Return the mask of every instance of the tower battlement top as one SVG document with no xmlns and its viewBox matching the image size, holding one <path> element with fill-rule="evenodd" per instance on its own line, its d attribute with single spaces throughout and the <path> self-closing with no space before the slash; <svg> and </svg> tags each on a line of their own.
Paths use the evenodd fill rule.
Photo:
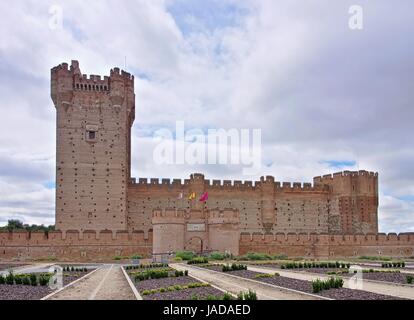
<svg viewBox="0 0 414 320">
<path fill-rule="evenodd" d="M 112 88 L 112 84 L 116 82 L 122 81 L 125 86 L 134 87 L 134 76 L 127 72 L 117 67 L 110 70 L 110 75 L 106 76 L 82 74 L 78 61 L 72 59 L 71 65 L 65 62 L 51 69 L 52 79 L 52 95 L 56 94 L 55 90 L 74 91 L 88 91 L 98 93 L 110 92 Z M 63 87 L 56 85 L 59 83 L 64 83 Z"/>
</svg>

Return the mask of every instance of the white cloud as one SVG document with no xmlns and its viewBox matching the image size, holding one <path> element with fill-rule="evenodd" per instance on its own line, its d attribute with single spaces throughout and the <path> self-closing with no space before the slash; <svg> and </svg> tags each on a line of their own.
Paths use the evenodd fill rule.
<svg viewBox="0 0 414 320">
<path fill-rule="evenodd" d="M 116 65 L 122 67 L 126 56 L 128 69 L 136 75 L 136 117 L 133 146 L 133 172 L 135 176 L 156 177 L 183 177 L 194 171 L 205 171 L 208 178 L 242 178 L 240 167 L 159 167 L 152 162 L 151 140 L 145 136 L 161 126 L 174 126 L 176 120 L 184 120 L 190 127 L 262 128 L 264 165 L 262 174 L 273 174 L 278 180 L 309 181 L 315 176 L 333 171 L 323 160 L 355 160 L 360 169 L 379 171 L 382 195 L 380 210 L 380 227 L 382 231 L 414 229 L 412 202 L 397 199 L 414 194 L 413 181 L 412 121 L 414 117 L 412 85 L 414 44 L 410 40 L 414 28 L 410 15 L 414 5 L 408 2 L 392 4 L 384 0 L 374 2 L 360 1 L 366 13 L 364 31 L 348 30 L 348 1 L 318 1 L 305 4 L 301 1 L 207 1 L 201 9 L 182 1 L 114 1 L 28 1 L 10 3 L 0 2 L 0 10 L 5 13 L 0 21 L 0 111 L 0 181 L 7 192 L 0 197 L 0 220 L 17 214 L 26 220 L 40 221 L 42 215 L 52 218 L 53 196 L 43 186 L 54 178 L 55 111 L 50 99 L 49 84 L 50 68 L 64 61 L 78 59 L 84 73 L 108 75 L 110 68 Z M 48 27 L 50 17 L 49 8 L 53 3 L 63 6 L 63 30 L 53 30 Z M 20 197 L 29 192 L 30 203 L 11 205 L 10 198 Z M 213 5 L 218 10 L 206 10 Z"/>
</svg>

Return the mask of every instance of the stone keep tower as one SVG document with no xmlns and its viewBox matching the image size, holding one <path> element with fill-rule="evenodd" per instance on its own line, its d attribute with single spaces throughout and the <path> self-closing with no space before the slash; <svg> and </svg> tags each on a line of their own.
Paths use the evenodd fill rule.
<svg viewBox="0 0 414 320">
<path fill-rule="evenodd" d="M 378 234 L 378 174 L 361 170 L 359 171 L 346 171 L 314 178 L 314 184 L 325 184 L 330 186 L 331 190 L 331 206 L 336 209 L 329 214 L 338 214 L 340 220 L 339 223 L 342 233 L 347 234 L 364 234 L 369 233 Z"/>
<path fill-rule="evenodd" d="M 94 230 L 98 231 L 107 230 L 115 231 L 127 229 L 127 186 L 130 175 L 130 160 L 131 128 L 135 115 L 134 77 L 118 68 L 111 70 L 109 77 L 89 76 L 82 74 L 77 61 L 72 61 L 70 68 L 65 62 L 51 70 L 51 96 L 57 111 L 56 191 L 56 228 L 63 231 L 72 230 Z"/>
</svg>

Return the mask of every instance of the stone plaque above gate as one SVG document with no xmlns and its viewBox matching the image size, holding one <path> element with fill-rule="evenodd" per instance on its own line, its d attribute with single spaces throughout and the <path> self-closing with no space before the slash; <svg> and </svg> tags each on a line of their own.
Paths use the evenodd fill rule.
<svg viewBox="0 0 414 320">
<path fill-rule="evenodd" d="M 187 231 L 191 232 L 192 231 L 203 231 L 201 232 L 205 231 L 206 227 L 205 229 L 205 224 L 203 223 L 196 224 L 194 223 L 188 223 L 187 226 Z"/>
</svg>

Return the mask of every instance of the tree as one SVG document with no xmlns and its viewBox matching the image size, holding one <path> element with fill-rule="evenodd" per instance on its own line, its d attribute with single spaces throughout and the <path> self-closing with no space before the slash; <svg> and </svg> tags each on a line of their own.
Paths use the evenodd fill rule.
<svg viewBox="0 0 414 320">
<path fill-rule="evenodd" d="M 0 227 L 0 230 L 6 230 L 10 232 L 18 230 L 24 230 L 32 232 L 35 231 L 40 231 L 47 232 L 56 230 L 54 225 L 44 226 L 43 224 L 39 226 L 39 225 L 32 224 L 32 225 L 25 224 L 24 225 L 22 221 L 15 219 L 9 219 L 7 225 L 3 227 Z"/>
</svg>

